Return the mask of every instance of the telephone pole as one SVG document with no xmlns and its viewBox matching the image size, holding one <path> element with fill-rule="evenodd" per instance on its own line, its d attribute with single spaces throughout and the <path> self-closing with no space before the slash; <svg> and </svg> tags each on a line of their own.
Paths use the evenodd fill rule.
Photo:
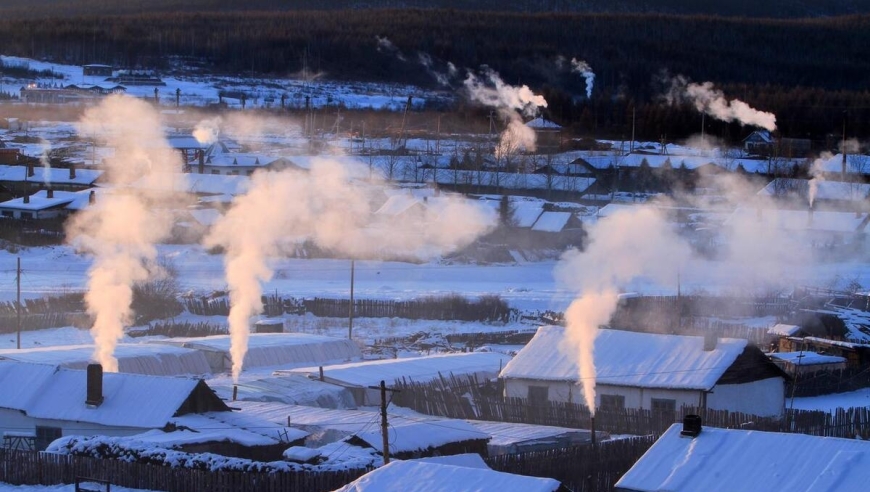
<svg viewBox="0 0 870 492">
<path fill-rule="evenodd" d="M 389 456 L 389 440 L 388 425 L 387 404 L 386 395 L 387 391 L 394 392 L 399 392 L 399 390 L 385 387 L 385 381 L 381 380 L 379 386 L 369 386 L 368 389 L 376 389 L 380 390 L 381 408 L 381 418 L 382 440 L 384 464 L 388 464 L 390 459 Z"/>
<path fill-rule="evenodd" d="M 17 259 L 17 270 L 16 281 L 17 289 L 16 308 L 17 330 L 17 349 L 21 349 L 21 280 L 21 260 L 19 256 Z"/>
<path fill-rule="evenodd" d="M 355 260 L 351 258 L 351 266 L 350 289 L 349 316 L 349 327 L 348 336 L 349 340 L 352 339 L 352 334 L 354 315 L 354 284 L 355 264 Z"/>
</svg>

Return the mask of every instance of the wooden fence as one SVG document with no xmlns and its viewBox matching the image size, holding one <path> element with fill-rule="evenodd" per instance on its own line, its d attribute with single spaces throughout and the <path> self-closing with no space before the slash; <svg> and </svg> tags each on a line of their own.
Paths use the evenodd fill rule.
<svg viewBox="0 0 870 492">
<path fill-rule="evenodd" d="M 429 297 L 404 301 L 388 300 L 354 299 L 354 317 L 381 318 L 427 319 L 467 321 L 507 321 L 517 314 L 503 300 L 496 296 L 485 296 L 473 300 L 457 295 L 439 297 Z M 315 316 L 324 317 L 347 318 L 350 313 L 350 299 L 338 299 L 316 298 L 310 299 L 286 298 L 278 296 L 263 296 L 264 312 L 267 316 L 276 316 L 284 313 L 293 314 L 311 313 Z M 225 297 L 210 299 L 186 299 L 185 304 L 189 312 L 199 315 L 227 315 L 229 311 L 229 300 Z"/>
<path fill-rule="evenodd" d="M 829 371 L 821 371 L 810 374 L 801 374 L 787 383 L 786 395 L 796 397 L 805 397 L 818 396 L 827 394 L 854 391 L 864 388 L 870 387 L 870 367 L 860 367 Z"/>
<path fill-rule="evenodd" d="M 393 403 L 424 414 L 454 418 L 532 424 L 584 429 L 591 428 L 591 415 L 583 404 L 546 401 L 531 401 L 519 398 L 504 398 L 500 384 L 478 380 L 474 377 L 457 378 L 450 376 L 428 383 L 418 383 L 402 380 L 395 381 L 394 387 L 401 391 L 393 395 Z M 683 407 L 673 413 L 639 409 L 599 409 L 595 416 L 595 428 L 600 431 L 616 434 L 646 435 L 663 433 L 668 427 L 688 414 L 701 414 L 704 425 L 726 428 L 749 428 L 759 430 L 800 433 L 814 435 L 854 438 L 856 435 L 870 437 L 870 408 L 841 409 L 832 413 L 786 409 L 783 418 L 764 417 L 737 412 Z"/>
<path fill-rule="evenodd" d="M 131 488 L 172 492 L 206 491 L 215 492 L 323 492 L 334 490 L 354 480 L 369 470 L 356 470 L 321 472 L 232 472 L 174 468 L 115 460 L 27 451 L 12 451 L 0 450 L 0 482 L 16 485 L 51 485 L 65 483 L 74 483 L 78 476 L 107 481 L 114 485 Z"/>
<path fill-rule="evenodd" d="M 658 436 L 640 436 L 640 437 L 603 442 L 596 446 L 589 445 L 542 451 L 500 455 L 486 459 L 487 464 L 494 470 L 522 475 L 553 478 L 559 481 L 574 492 L 587 492 L 610 491 L 615 484 L 652 445 Z"/>
</svg>

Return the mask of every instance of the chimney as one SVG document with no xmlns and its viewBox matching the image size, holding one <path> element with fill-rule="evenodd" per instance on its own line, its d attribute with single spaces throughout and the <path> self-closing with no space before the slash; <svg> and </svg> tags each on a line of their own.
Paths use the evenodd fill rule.
<svg viewBox="0 0 870 492">
<path fill-rule="evenodd" d="M 702 429 L 702 420 L 700 416 L 691 414 L 685 416 L 683 420 L 683 428 L 680 434 L 681 436 L 695 438 L 701 433 Z"/>
<path fill-rule="evenodd" d="M 87 391 L 85 404 L 90 408 L 98 407 L 104 401 L 103 392 L 103 367 L 99 364 L 89 364 L 87 367 Z"/>
<path fill-rule="evenodd" d="M 94 190 L 91 190 L 89 193 L 89 199 L 88 203 L 92 205 L 95 203 L 96 199 Z"/>
<path fill-rule="evenodd" d="M 703 351 L 712 351 L 716 349 L 718 342 L 718 336 L 714 332 L 707 330 L 704 335 L 703 346 Z"/>
<path fill-rule="evenodd" d="M 841 179 L 845 179 L 846 178 L 847 168 L 847 155 L 846 150 L 844 145 L 842 156 L 841 167 Z"/>
<path fill-rule="evenodd" d="M 30 196 L 26 191 L 23 197 L 23 203 L 25 204 L 29 204 L 30 202 Z"/>
<path fill-rule="evenodd" d="M 199 174 L 205 174 L 204 170 L 205 158 L 205 151 L 202 149 L 197 150 L 198 156 Z"/>
<path fill-rule="evenodd" d="M 48 188 L 46 191 L 46 196 L 49 200 L 50 199 L 54 198 L 53 188 Z"/>
<path fill-rule="evenodd" d="M 69 179 L 71 180 L 76 179 L 76 169 L 74 165 L 71 165 L 69 169 Z"/>
<path fill-rule="evenodd" d="M 35 174 L 35 170 L 33 165 L 32 163 L 27 165 L 27 177 L 33 177 Z"/>
<path fill-rule="evenodd" d="M 807 227 L 809 228 L 813 226 L 814 214 L 814 206 L 810 205 L 808 208 Z"/>
</svg>

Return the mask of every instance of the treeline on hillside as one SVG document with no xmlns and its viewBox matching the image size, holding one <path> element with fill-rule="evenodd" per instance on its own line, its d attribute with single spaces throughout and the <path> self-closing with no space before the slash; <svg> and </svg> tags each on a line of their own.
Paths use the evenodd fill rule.
<svg viewBox="0 0 870 492">
<path fill-rule="evenodd" d="M 698 14 L 728 16 L 780 18 L 825 17 L 870 12 L 870 0 L 734 0 L 587 0 L 583 1 L 569 0 L 355 0 L 295 0 L 291 2 L 284 0 L 151 0 L 147 2 L 123 0 L 30 0 L 26 2 L 19 0 L 0 0 L 0 14 L 7 18 L 74 16 L 98 13 L 105 15 L 122 15 L 165 12 L 211 12 L 267 10 L 275 11 L 371 9 L 397 9 L 401 8 L 531 12 L 616 13 L 663 13 L 689 15 Z"/>
<path fill-rule="evenodd" d="M 74 64 L 109 63 L 117 67 L 170 69 L 173 60 L 207 61 L 211 68 L 230 73 L 287 75 L 305 69 L 338 78 L 376 80 L 435 85 L 433 77 L 416 61 L 418 52 L 433 56 L 435 70 L 445 70 L 448 61 L 461 68 L 489 65 L 511 83 L 525 83 L 547 95 L 553 120 L 615 135 L 627 132 L 633 107 L 648 123 L 638 128 L 652 138 L 681 136 L 690 126 L 700 130 L 700 120 L 692 110 L 662 108 L 657 99 L 666 84 L 659 81 L 662 71 L 685 75 L 696 81 L 712 80 L 731 97 L 737 97 L 760 109 L 778 113 L 788 136 L 819 136 L 841 128 L 844 117 L 855 134 L 868 133 L 870 62 L 865 50 L 870 44 L 870 16 L 786 21 L 638 15 L 515 14 L 419 10 L 325 12 L 169 14 L 14 21 L 0 19 L 0 35 L 5 53 Z M 559 56 L 584 58 L 597 74 L 591 102 L 585 99 L 584 79 L 555 63 Z M 405 56 L 377 50 L 377 37 L 387 37 Z M 726 135 L 743 132 L 737 125 L 712 132 Z"/>
</svg>

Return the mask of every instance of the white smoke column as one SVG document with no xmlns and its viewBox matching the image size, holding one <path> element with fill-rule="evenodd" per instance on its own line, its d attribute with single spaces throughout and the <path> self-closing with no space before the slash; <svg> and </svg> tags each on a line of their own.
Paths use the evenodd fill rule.
<svg viewBox="0 0 870 492">
<path fill-rule="evenodd" d="M 50 161 L 51 143 L 44 139 L 40 139 L 41 151 L 39 160 L 42 167 L 42 174 L 43 182 L 47 187 L 51 187 L 51 170 Z"/>
<path fill-rule="evenodd" d="M 823 152 L 821 156 L 813 161 L 808 172 L 811 177 L 808 183 L 808 203 L 810 208 L 814 207 L 814 202 L 817 195 L 819 183 L 825 180 L 824 175 L 825 163 L 833 158 L 834 156 L 828 152 Z"/>
<path fill-rule="evenodd" d="M 501 134 L 499 143 L 496 149 L 496 157 L 500 158 L 522 148 L 531 151 L 535 151 L 536 141 L 536 136 L 533 130 L 524 124 L 520 113 L 530 117 L 537 114 L 540 108 L 547 108 L 547 102 L 543 96 L 535 94 L 528 86 L 524 85 L 517 87 L 505 83 L 497 73 L 491 70 L 486 70 L 484 81 L 469 72 L 463 84 L 469 97 L 473 101 L 498 110 L 500 116 L 508 123 L 505 131 Z"/>
<path fill-rule="evenodd" d="M 491 70 L 484 71 L 485 79 L 481 80 L 473 74 L 469 72 L 464 82 L 465 88 L 471 100 L 492 108 L 519 111 L 528 116 L 534 116 L 540 108 L 547 108 L 547 102 L 544 97 L 536 94 L 526 85 L 516 87 L 505 83 L 497 73 Z"/>
<path fill-rule="evenodd" d="M 722 121 L 729 122 L 736 121 L 744 125 L 756 126 L 771 131 L 776 130 L 776 117 L 772 113 L 756 110 L 744 102 L 737 99 L 727 100 L 722 91 L 713 88 L 713 82 L 705 82 L 701 84 L 690 83 L 686 86 L 685 95 L 694 105 L 696 109 Z"/>
<path fill-rule="evenodd" d="M 595 75 L 588 63 L 582 60 L 577 60 L 576 58 L 572 58 L 571 63 L 573 72 L 578 73 L 586 80 L 586 91 L 587 99 L 591 99 L 591 95 L 594 83 Z"/>
<path fill-rule="evenodd" d="M 380 52 L 384 52 L 395 55 L 397 59 L 403 62 L 407 61 L 403 54 L 388 38 L 384 37 L 376 36 L 377 46 L 377 50 Z"/>
<path fill-rule="evenodd" d="M 560 349 L 576 360 L 585 403 L 594 416 L 596 373 L 594 354 L 594 342 L 601 325 L 607 324 L 616 309 L 618 301 L 618 290 L 622 285 L 639 277 L 650 277 L 662 283 L 675 283 L 682 262 L 691 256 L 689 247 L 655 209 L 641 205 L 634 210 L 621 211 L 598 222 L 589 231 L 590 242 L 585 251 L 571 250 L 564 255 L 556 267 L 555 275 L 559 282 L 577 291 L 579 295 L 566 311 L 566 339 Z"/>
<path fill-rule="evenodd" d="M 215 143 L 219 138 L 222 119 L 220 116 L 212 118 L 206 119 L 199 122 L 194 129 L 192 133 L 197 142 L 203 145 L 209 145 Z"/>
<path fill-rule="evenodd" d="M 314 159 L 309 173 L 290 169 L 279 172 L 258 172 L 253 175 L 249 191 L 235 200 L 230 210 L 212 229 L 204 243 L 207 247 L 222 247 L 225 252 L 226 279 L 229 287 L 231 306 L 229 318 L 231 341 L 232 375 L 237 382 L 248 349 L 249 323 L 252 316 L 262 312 L 262 283 L 268 281 L 273 273 L 268 261 L 308 239 L 326 250 L 362 257 L 384 251 L 417 256 L 441 253 L 464 246 L 489 229 L 494 220 L 475 208 L 449 200 L 440 201 L 425 212 L 419 221 L 414 221 L 413 227 L 401 219 L 386 218 L 373 227 L 375 218 L 369 206 L 370 200 L 363 185 L 350 179 L 354 170 L 367 177 L 368 171 L 361 163 L 358 171 L 327 159 Z"/>
<path fill-rule="evenodd" d="M 116 150 L 113 156 L 105 161 L 107 168 L 104 177 L 116 192 L 99 195 L 96 203 L 73 216 L 67 224 L 67 236 L 75 247 L 93 255 L 93 264 L 89 270 L 85 300 L 88 312 L 95 319 L 91 332 L 96 344 L 94 358 L 110 373 L 118 370 L 114 350 L 133 314 L 131 308 L 134 284 L 147 280 L 157 255 L 155 244 L 169 235 L 173 222 L 171 214 L 154 205 L 159 202 L 166 204 L 171 200 L 158 190 L 176 189 L 183 176 L 174 172 L 181 168 L 180 156 L 166 142 L 157 112 L 146 102 L 126 96 L 114 95 L 104 99 L 98 106 L 88 109 L 76 127 L 80 135 L 95 135 Z M 135 182 L 136 187 L 126 187 Z"/>
<path fill-rule="evenodd" d="M 418 55 L 418 61 L 440 85 L 445 86 L 450 86 L 449 75 L 438 71 L 433 68 L 433 62 L 431 56 L 425 53 L 420 52 Z"/>
</svg>

